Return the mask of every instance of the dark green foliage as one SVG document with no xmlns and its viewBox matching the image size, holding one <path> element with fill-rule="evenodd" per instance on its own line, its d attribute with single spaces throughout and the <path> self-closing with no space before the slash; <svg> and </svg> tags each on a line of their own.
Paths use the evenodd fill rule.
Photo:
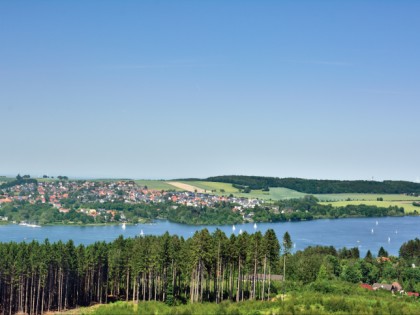
<svg viewBox="0 0 420 315">
<path fill-rule="evenodd" d="M 360 180 L 352 181 L 328 180 L 301 179 L 299 178 L 277 178 L 273 177 L 245 176 L 230 175 L 226 176 L 222 176 L 210 177 L 204 180 L 208 181 L 230 183 L 237 185 L 239 187 L 247 187 L 254 190 L 261 189 L 268 187 L 282 187 L 306 193 L 314 194 L 333 193 L 373 193 L 396 194 L 406 193 L 407 194 L 416 194 L 420 193 L 420 184 L 406 181 L 385 181 L 381 182 L 375 181 L 364 181 Z"/>
<path fill-rule="evenodd" d="M 388 252 L 381 246 L 378 252 L 378 257 L 388 257 Z"/>
<path fill-rule="evenodd" d="M 369 283 L 398 281 L 403 284 L 406 290 L 419 290 L 420 269 L 410 267 L 405 259 L 393 257 L 391 261 L 360 259 L 353 249 L 336 250 L 332 247 L 310 247 L 294 254 L 288 253 L 291 242 L 287 232 L 282 240 L 287 258 L 286 280 L 281 283 L 270 279 L 272 274 L 280 274 L 285 261 L 280 258 L 280 244 L 273 230 L 269 230 L 263 235 L 259 232 L 252 234 L 243 233 L 237 236 L 232 234 L 229 239 L 222 231 L 218 230 L 211 234 L 205 229 L 195 233 L 193 237 L 186 240 L 175 235 L 150 236 L 127 239 L 120 237 L 111 243 L 99 242 L 86 246 L 75 246 L 72 241 L 51 243 L 47 240 L 41 244 L 35 241 L 28 243 L 0 243 L 0 314 L 25 313 L 34 314 L 116 301 L 130 301 L 141 303 L 138 307 L 125 303 L 119 303 L 107 308 L 100 308 L 97 314 L 113 313 L 117 314 L 152 313 L 157 309 L 170 313 L 194 314 L 198 312 L 214 314 L 247 313 L 267 310 L 266 304 L 250 302 L 247 307 L 235 306 L 229 302 L 240 302 L 248 300 L 268 300 L 286 291 L 287 295 L 285 302 L 274 303 L 275 312 L 286 309 L 312 314 L 333 313 L 373 313 L 386 310 L 393 315 L 398 309 L 406 314 L 413 313 L 410 303 L 398 305 L 383 297 L 390 296 L 390 292 L 367 292 L 358 288 L 357 283 L 361 281 Z M 369 296 L 374 303 L 359 304 L 359 298 Z M 189 302 L 217 302 L 197 305 L 181 305 Z M 142 301 L 160 301 L 164 303 L 142 303 Z M 352 299 L 345 298 L 352 295 Z"/>
<path fill-rule="evenodd" d="M 399 256 L 412 263 L 419 264 L 420 264 L 420 239 L 416 237 L 416 239 L 408 241 L 402 245 L 399 251 Z"/>
</svg>

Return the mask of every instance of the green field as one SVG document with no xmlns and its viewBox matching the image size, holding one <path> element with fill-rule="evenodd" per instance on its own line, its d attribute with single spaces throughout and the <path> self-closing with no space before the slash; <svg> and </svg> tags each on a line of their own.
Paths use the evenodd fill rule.
<svg viewBox="0 0 420 315">
<path fill-rule="evenodd" d="M 233 187 L 232 184 L 217 182 L 197 181 L 179 181 L 179 182 L 193 186 L 197 187 L 198 188 L 206 190 L 208 192 L 212 192 L 219 194 L 230 194 L 230 193 L 234 194 L 239 192 L 239 190 Z M 224 192 L 220 191 L 224 189 Z"/>
<path fill-rule="evenodd" d="M 166 181 L 162 180 L 135 180 L 135 182 L 137 185 L 146 186 L 149 188 L 147 189 L 158 190 L 169 190 L 182 191 L 182 190 L 174 186 L 167 183 Z"/>
<path fill-rule="evenodd" d="M 8 177 L 4 176 L 0 176 L 0 184 L 4 182 L 7 182 L 15 180 L 17 178 Z"/>
</svg>

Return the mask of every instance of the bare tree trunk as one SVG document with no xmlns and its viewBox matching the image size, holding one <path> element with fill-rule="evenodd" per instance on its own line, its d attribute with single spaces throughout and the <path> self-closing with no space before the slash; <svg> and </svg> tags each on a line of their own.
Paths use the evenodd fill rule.
<svg viewBox="0 0 420 315">
<path fill-rule="evenodd" d="M 262 293 L 262 299 L 264 302 L 265 298 L 265 289 L 266 273 L 266 267 L 267 261 L 267 257 L 265 254 L 264 261 L 264 267 L 263 276 Z"/>
<path fill-rule="evenodd" d="M 241 282 L 241 258 L 239 258 L 238 267 L 238 276 L 237 283 L 238 283 L 237 287 L 237 291 L 236 302 L 239 302 L 240 300 L 240 294 L 241 290 L 240 292 Z"/>
</svg>

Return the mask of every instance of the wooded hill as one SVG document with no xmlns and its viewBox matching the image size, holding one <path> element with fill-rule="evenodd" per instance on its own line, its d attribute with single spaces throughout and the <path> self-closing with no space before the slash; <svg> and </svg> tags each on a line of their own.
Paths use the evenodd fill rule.
<svg viewBox="0 0 420 315">
<path fill-rule="evenodd" d="M 227 176 L 217 176 L 204 179 L 207 181 L 229 183 L 249 188 L 254 190 L 267 189 L 270 187 L 282 187 L 310 194 L 352 193 L 393 194 L 420 194 L 420 183 L 416 183 L 407 181 L 372 181 L 356 180 L 352 181 L 346 180 L 320 180 L 312 179 L 290 178 L 264 177 L 258 176 L 225 175 Z"/>
</svg>

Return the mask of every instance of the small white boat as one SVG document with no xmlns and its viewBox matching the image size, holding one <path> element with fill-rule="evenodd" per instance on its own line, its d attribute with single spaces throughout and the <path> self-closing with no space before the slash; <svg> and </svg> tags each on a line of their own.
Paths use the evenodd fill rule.
<svg viewBox="0 0 420 315">
<path fill-rule="evenodd" d="M 257 229 L 257 224 L 255 222 L 253 227 L 255 228 L 253 229 Z"/>
<path fill-rule="evenodd" d="M 388 243 L 390 243 L 391 239 L 392 238 L 388 237 Z"/>
<path fill-rule="evenodd" d="M 377 220 L 376 223 L 377 226 L 379 224 Z"/>
<path fill-rule="evenodd" d="M 140 236 L 144 236 L 144 234 L 143 229 L 142 231 L 141 229 Z"/>
<path fill-rule="evenodd" d="M 40 225 L 32 224 L 27 224 L 28 227 L 38 228 L 42 227 Z"/>
<path fill-rule="evenodd" d="M 235 225 L 232 226 L 232 231 L 235 231 L 236 229 Z"/>
<path fill-rule="evenodd" d="M 122 225 L 122 229 L 126 230 L 124 229 L 126 229 L 126 224 L 124 222 Z"/>
<path fill-rule="evenodd" d="M 241 228 L 239 231 L 239 234 L 242 234 L 243 232 Z"/>
<path fill-rule="evenodd" d="M 371 232 L 371 234 L 374 234 L 374 229 L 372 227 Z"/>
<path fill-rule="evenodd" d="M 396 229 L 395 234 L 398 234 L 398 231 Z"/>
<path fill-rule="evenodd" d="M 39 225 L 33 224 L 29 224 L 25 222 L 22 222 L 18 224 L 21 226 L 33 227 L 35 228 L 42 227 Z"/>
</svg>

